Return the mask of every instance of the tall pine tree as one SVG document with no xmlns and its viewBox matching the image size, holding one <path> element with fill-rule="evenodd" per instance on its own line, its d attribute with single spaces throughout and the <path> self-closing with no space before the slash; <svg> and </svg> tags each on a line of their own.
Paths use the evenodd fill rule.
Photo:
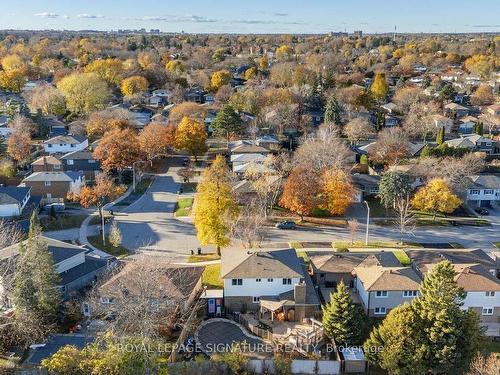
<svg viewBox="0 0 500 375">
<path fill-rule="evenodd" d="M 30 228 L 28 240 L 20 244 L 19 256 L 16 262 L 16 268 L 14 276 L 13 300 L 15 308 L 15 316 L 18 329 L 27 331 L 46 332 L 51 325 L 56 321 L 58 309 L 61 298 L 58 287 L 60 279 L 55 267 L 47 242 L 40 235 L 41 229 L 37 215 L 33 213 L 30 222 Z M 39 327 L 32 327 L 35 323 Z"/>
<path fill-rule="evenodd" d="M 243 122 L 239 114 L 235 110 L 232 105 L 228 104 L 223 107 L 217 114 L 212 124 L 212 128 L 215 135 L 222 137 L 227 137 L 229 140 L 229 136 L 234 135 L 238 135 L 243 133 Z"/>
<path fill-rule="evenodd" d="M 354 303 L 342 280 L 338 285 L 335 293 L 331 293 L 330 300 L 323 308 L 323 324 L 326 334 L 338 344 L 346 346 L 359 345 L 363 337 L 365 328 L 365 315 L 360 305 Z"/>
<path fill-rule="evenodd" d="M 437 145 L 440 145 L 444 143 L 445 128 L 444 127 L 440 127 L 442 128 L 439 128 L 436 138 L 436 141 Z"/>
<path fill-rule="evenodd" d="M 337 125 L 341 125 L 341 107 L 337 100 L 335 96 L 332 95 L 328 100 L 325 107 L 324 121 L 327 122 L 331 122 L 336 124 Z"/>
</svg>

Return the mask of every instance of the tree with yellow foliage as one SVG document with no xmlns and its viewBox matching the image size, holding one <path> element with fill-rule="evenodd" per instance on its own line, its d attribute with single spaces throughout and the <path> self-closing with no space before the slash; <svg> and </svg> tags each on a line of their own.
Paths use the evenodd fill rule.
<svg viewBox="0 0 500 375">
<path fill-rule="evenodd" d="M 203 172 L 202 179 L 198 185 L 194 211 L 194 223 L 197 230 L 197 237 L 202 245 L 215 245 L 217 248 L 217 252 L 220 256 L 220 248 L 226 246 L 230 243 L 230 223 L 236 219 L 239 211 L 237 203 L 233 194 L 231 173 L 223 157 L 219 154 L 210 167 Z"/>
<path fill-rule="evenodd" d="M 132 76 L 123 80 L 121 86 L 121 91 L 124 96 L 131 96 L 136 94 L 142 92 L 146 91 L 149 86 L 149 83 L 147 79 L 141 76 Z"/>
<path fill-rule="evenodd" d="M 67 108 L 75 114 L 88 114 L 96 110 L 104 109 L 110 98 L 110 92 L 106 83 L 94 73 L 73 73 L 73 74 L 66 76 L 57 83 L 57 87 L 64 95 L 66 99 Z"/>
<path fill-rule="evenodd" d="M 293 51 L 292 47 L 289 45 L 282 45 L 276 49 L 276 59 L 281 61 L 285 61 L 290 59 L 292 57 Z"/>
<path fill-rule="evenodd" d="M 199 122 L 203 122 L 206 115 L 206 108 L 197 103 L 191 102 L 184 102 L 175 106 L 171 111 L 169 117 L 169 122 L 173 124 L 179 124 L 185 116 L 186 117 Z"/>
<path fill-rule="evenodd" d="M 23 86 L 26 81 L 26 75 L 20 70 L 10 70 L 8 71 L 0 71 L 0 87 L 8 91 L 19 93 Z"/>
<path fill-rule="evenodd" d="M 436 213 L 442 213 L 447 214 L 451 213 L 462 204 L 462 200 L 451 191 L 447 182 L 443 179 L 439 178 L 435 178 L 428 182 L 426 186 L 420 188 L 413 198 L 411 203 L 415 209 L 433 213 L 433 218 L 435 221 Z"/>
<path fill-rule="evenodd" d="M 244 78 L 245 80 L 249 80 L 256 76 L 257 72 L 257 69 L 254 67 L 250 67 L 252 68 L 247 69 L 244 74 Z"/>
<path fill-rule="evenodd" d="M 482 78 L 488 78 L 491 73 L 500 66 L 500 58 L 492 56 L 484 55 L 473 55 L 465 61 L 464 65 L 466 70 L 473 74 L 479 75 Z"/>
<path fill-rule="evenodd" d="M 119 85 L 122 79 L 122 76 L 124 69 L 122 62 L 120 60 L 113 58 L 109 58 L 105 59 L 101 59 L 95 60 L 91 63 L 85 67 L 85 73 L 94 73 L 109 84 L 114 86 Z"/>
<path fill-rule="evenodd" d="M 229 71 L 225 70 L 222 70 L 214 72 L 211 78 L 211 86 L 214 91 L 217 91 L 221 87 L 228 84 L 230 81 L 232 77 L 232 75 Z"/>
<path fill-rule="evenodd" d="M 26 68 L 26 63 L 22 60 L 20 56 L 16 54 L 12 54 L 6 56 L 1 59 L 1 64 L 4 71 L 25 70 Z"/>
<path fill-rule="evenodd" d="M 351 203 L 354 202 L 355 194 L 355 188 L 350 177 L 351 176 L 341 169 L 332 169 L 324 172 L 322 179 L 322 198 L 323 202 L 321 206 L 322 208 L 327 210 L 333 215 L 343 215 Z"/>
<path fill-rule="evenodd" d="M 187 117 L 184 117 L 178 126 L 175 136 L 175 147 L 178 149 L 187 151 L 197 159 L 198 156 L 204 153 L 207 149 L 206 143 L 207 135 L 205 125 L 200 122 L 191 119 Z"/>
<path fill-rule="evenodd" d="M 259 70 L 264 72 L 265 71 L 267 70 L 269 66 L 269 62 L 266 56 L 261 56 L 258 62 L 259 68 Z"/>
<path fill-rule="evenodd" d="M 370 88 L 371 93 L 378 99 L 383 99 L 387 96 L 388 92 L 388 86 L 385 73 L 383 73 L 379 72 L 378 74 L 377 72 Z"/>
<path fill-rule="evenodd" d="M 166 70 L 171 73 L 175 75 L 179 75 L 183 73 L 185 70 L 185 68 L 181 61 L 177 60 L 170 60 L 172 61 L 168 61 L 166 65 Z"/>
<path fill-rule="evenodd" d="M 14 131 L 8 139 L 7 144 L 7 151 L 8 153 L 16 163 L 22 163 L 28 161 L 30 157 L 31 145 L 31 137 L 29 132 L 18 131 Z"/>
</svg>

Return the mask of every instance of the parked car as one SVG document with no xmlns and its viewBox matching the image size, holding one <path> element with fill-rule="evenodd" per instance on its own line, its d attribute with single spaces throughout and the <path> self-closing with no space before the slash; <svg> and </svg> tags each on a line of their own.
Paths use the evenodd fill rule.
<svg viewBox="0 0 500 375">
<path fill-rule="evenodd" d="M 63 203 L 51 203 L 53 204 L 48 204 L 43 207 L 45 209 L 43 210 L 49 211 L 53 208 L 52 207 L 54 208 L 55 212 L 61 212 L 65 210 L 65 204 Z"/>
<path fill-rule="evenodd" d="M 484 216 L 489 215 L 489 211 L 487 209 L 480 207 L 478 207 L 473 210 L 480 215 Z"/>
<path fill-rule="evenodd" d="M 275 227 L 278 229 L 296 229 L 296 223 L 293 221 L 282 221 L 284 222 L 277 223 Z"/>
<path fill-rule="evenodd" d="M 190 159 L 188 158 L 184 158 L 183 161 L 183 166 L 187 166 L 190 162 Z"/>
</svg>

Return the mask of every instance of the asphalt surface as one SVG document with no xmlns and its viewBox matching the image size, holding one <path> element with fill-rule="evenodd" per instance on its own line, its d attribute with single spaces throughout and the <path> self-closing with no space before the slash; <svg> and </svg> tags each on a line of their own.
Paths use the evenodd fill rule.
<svg viewBox="0 0 500 375">
<path fill-rule="evenodd" d="M 158 174 L 147 192 L 130 206 L 122 210 L 115 217 L 123 236 L 122 244 L 130 250 L 158 256 L 165 256 L 176 263 L 185 261 L 191 250 L 195 251 L 200 246 L 196 236 L 196 231 L 190 219 L 177 220 L 174 216 L 175 204 L 179 197 L 177 193 L 180 186 L 180 180 L 176 172 L 182 165 L 182 157 L 169 158 L 166 172 Z M 492 226 L 459 226 L 455 227 L 439 226 L 418 227 L 413 233 L 405 235 L 405 241 L 424 243 L 458 242 L 465 247 L 472 248 L 482 248 L 487 251 L 492 251 L 496 250 L 492 243 L 500 241 L 500 220 L 492 214 Z M 289 241 L 310 242 L 327 242 L 349 240 L 351 235 L 346 228 L 320 226 L 318 227 L 299 227 L 295 230 L 280 230 L 270 227 L 266 230 L 263 246 L 272 245 L 286 246 Z M 388 226 L 379 226 L 371 224 L 369 230 L 370 241 L 379 240 L 399 240 L 399 233 L 396 228 Z M 365 225 L 361 220 L 360 225 L 356 238 L 357 241 L 364 241 Z M 213 251 L 214 247 L 202 247 L 204 251 Z M 236 239 L 231 246 L 239 247 L 240 243 Z"/>
</svg>

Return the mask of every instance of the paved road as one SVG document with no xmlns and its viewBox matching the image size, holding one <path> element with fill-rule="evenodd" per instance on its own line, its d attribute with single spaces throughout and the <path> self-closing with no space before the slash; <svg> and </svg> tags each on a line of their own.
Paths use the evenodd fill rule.
<svg viewBox="0 0 500 375">
<path fill-rule="evenodd" d="M 173 214 L 178 197 L 176 193 L 180 185 L 179 179 L 176 172 L 181 166 L 181 158 L 170 158 L 167 172 L 158 174 L 148 191 L 134 203 L 117 214 L 115 218 L 120 227 L 123 238 L 123 245 L 130 250 L 144 252 L 150 255 L 167 256 L 171 261 L 181 262 L 185 260 L 190 251 L 199 247 L 195 229 L 189 219 L 181 221 L 174 218 Z M 458 242 L 467 247 L 478 247 L 488 250 L 496 250 L 492 243 L 500 240 L 500 224 L 496 219 L 492 226 L 478 227 L 467 226 L 449 227 L 420 227 L 411 235 L 406 236 L 406 240 L 414 242 L 429 243 Z M 275 229 L 271 227 L 266 230 L 265 242 L 283 246 L 290 241 L 327 242 L 350 239 L 350 233 L 346 228 L 326 227 L 306 227 L 288 231 Z M 370 240 L 399 240 L 399 233 L 395 228 L 370 225 Z M 356 240 L 364 241 L 365 226 L 361 223 Z M 234 246 L 241 245 L 235 240 Z"/>
<path fill-rule="evenodd" d="M 178 197 L 177 192 L 180 186 L 180 181 L 177 175 L 177 170 L 181 167 L 182 157 L 168 158 L 168 171 L 156 175 L 154 182 L 143 196 L 128 207 L 116 213 L 115 220 L 118 224 L 122 233 L 122 244 L 127 248 L 133 251 L 139 251 L 154 255 L 168 256 L 172 261 L 184 261 L 191 250 L 196 249 L 199 245 L 193 225 L 176 219 L 173 215 Z"/>
</svg>

